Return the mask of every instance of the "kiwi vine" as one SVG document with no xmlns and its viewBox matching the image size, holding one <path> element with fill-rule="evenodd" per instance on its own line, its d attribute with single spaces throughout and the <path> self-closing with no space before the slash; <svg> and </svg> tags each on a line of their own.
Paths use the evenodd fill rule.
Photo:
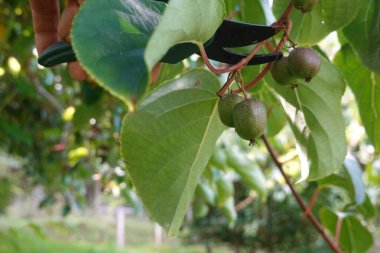
<svg viewBox="0 0 380 253">
<path fill-rule="evenodd" d="M 227 80 L 216 95 L 220 98 L 218 106 L 219 115 L 223 124 L 229 127 L 234 127 L 239 136 L 249 141 L 249 145 L 254 146 L 258 138 L 261 138 L 274 162 L 280 171 L 295 198 L 303 212 L 304 216 L 309 219 L 312 224 L 333 251 L 338 253 L 342 252 L 338 244 L 341 227 L 338 221 L 337 228 L 337 236 L 333 239 L 328 236 L 324 228 L 318 220 L 312 213 L 312 209 L 318 197 L 319 191 L 316 191 L 312 200 L 308 206 L 304 201 L 296 190 L 292 182 L 283 169 L 283 165 L 279 160 L 276 152 L 264 133 L 267 119 L 270 113 L 266 111 L 264 104 L 260 100 L 253 98 L 249 98 L 246 92 L 257 84 L 269 73 L 279 85 L 288 85 L 297 92 L 298 85 L 296 80 L 301 79 L 305 80 L 306 84 L 319 72 L 321 65 L 319 56 L 312 48 L 298 47 L 289 37 L 292 27 L 292 23 L 290 19 L 290 14 L 296 9 L 304 13 L 311 12 L 319 0 L 291 0 L 283 14 L 272 26 L 276 28 L 276 32 L 283 31 L 283 35 L 277 45 L 269 39 L 258 43 L 248 56 L 236 64 L 225 68 L 217 69 L 210 63 L 203 45 L 198 45 L 203 60 L 211 72 L 218 75 L 229 73 Z M 281 52 L 287 41 L 293 48 L 289 55 L 278 60 L 267 64 L 256 77 L 247 84 L 245 84 L 240 72 L 256 54 L 261 49 L 265 46 L 271 52 Z M 235 81 L 239 89 L 235 90 L 231 90 L 231 86 Z M 243 93 L 244 97 L 237 94 Z"/>
</svg>

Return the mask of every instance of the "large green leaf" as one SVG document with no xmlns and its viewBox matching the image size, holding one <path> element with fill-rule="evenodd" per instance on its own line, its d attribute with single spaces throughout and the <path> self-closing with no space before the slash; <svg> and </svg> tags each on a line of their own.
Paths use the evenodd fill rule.
<svg viewBox="0 0 380 253">
<path fill-rule="evenodd" d="M 265 24 L 269 25 L 275 21 L 274 18 L 273 14 L 269 5 L 269 1 L 265 0 L 244 0 L 239 2 L 241 2 L 241 11 L 242 21 L 249 23 L 261 24 L 265 25 Z"/>
<path fill-rule="evenodd" d="M 380 54 L 380 2 L 377 0 L 364 0 L 358 14 L 351 24 L 346 27 L 343 31 L 344 35 L 352 45 L 359 56 L 362 62 L 369 68 L 373 71 L 380 74 L 380 60 L 379 62 Z"/>
<path fill-rule="evenodd" d="M 336 227 L 338 219 L 338 214 L 343 218 L 342 223 L 340 236 L 339 240 L 339 244 L 344 250 L 344 252 L 357 253 L 362 253 L 367 251 L 373 244 L 373 238 L 371 234 L 366 227 L 361 224 L 360 220 L 353 216 L 349 214 L 336 213 L 333 211 L 328 209 L 322 208 L 320 211 L 320 215 L 322 223 L 325 227 L 331 234 L 335 235 Z"/>
<path fill-rule="evenodd" d="M 287 120 L 286 115 L 283 110 L 281 105 L 276 98 L 268 89 L 264 87 L 264 88 L 260 89 L 257 94 L 260 100 L 261 100 L 265 103 L 268 113 L 269 113 L 267 121 L 266 132 L 265 132 L 267 136 L 272 137 L 276 135 L 284 128 L 287 123 Z"/>
<path fill-rule="evenodd" d="M 377 154 L 380 152 L 380 76 L 370 71 L 362 65 L 350 46 L 346 43 L 341 49 L 335 57 L 334 62 L 339 68 L 343 74 L 349 86 L 355 95 L 359 110 L 361 119 L 366 130 L 368 136 L 375 148 Z"/>
<path fill-rule="evenodd" d="M 352 21 L 357 13 L 360 6 L 361 0 L 320 0 L 316 7 L 312 12 L 304 14 L 298 10 L 294 10 L 291 16 L 293 27 L 290 37 L 298 44 L 304 44 L 313 45 L 320 41 L 330 33 L 343 27 Z M 290 1 L 279 0 L 275 0 L 273 6 L 274 11 L 277 17 L 281 16 Z"/>
<path fill-rule="evenodd" d="M 174 80 L 167 82 L 143 99 L 138 105 L 136 111 L 128 113 L 124 120 L 121 138 L 121 151 L 127 165 L 127 170 L 140 197 L 146 209 L 154 220 L 164 227 L 170 235 L 175 235 L 179 229 L 187 209 L 191 201 L 198 181 L 214 149 L 216 141 L 225 128 L 220 121 L 217 110 L 218 99 L 215 94 L 220 86 L 218 79 L 208 71 L 195 69 Z"/>
<path fill-rule="evenodd" d="M 148 44 L 145 55 L 145 59 L 148 69 L 152 69 L 157 62 L 164 56 L 172 46 L 181 43 L 189 42 L 202 44 L 211 38 L 222 22 L 225 14 L 224 0 L 210 0 L 206 1 L 202 0 L 171 0 L 165 11 L 159 24 Z"/>
<path fill-rule="evenodd" d="M 316 180 L 327 176 L 339 170 L 342 166 L 346 151 L 345 127 L 342 114 L 340 102 L 345 89 L 344 81 L 336 68 L 330 63 L 326 59 L 322 58 L 322 65 L 319 74 L 309 83 L 299 80 L 299 88 L 293 89 L 289 86 L 282 86 L 277 84 L 269 74 L 266 78 L 267 82 L 281 98 L 281 102 L 285 110 L 301 151 L 302 179 Z"/>
<path fill-rule="evenodd" d="M 366 189 L 362 176 L 362 170 L 360 165 L 358 161 L 354 156 L 350 155 L 348 155 L 345 160 L 344 162 L 344 166 L 347 172 L 349 178 L 352 184 L 354 191 L 354 195 L 355 203 L 358 205 L 363 204 L 365 200 L 366 196 Z"/>
<path fill-rule="evenodd" d="M 348 192 L 352 201 L 356 206 L 360 206 L 365 202 L 366 198 L 366 189 L 362 175 L 362 170 L 359 163 L 355 157 L 351 155 L 347 155 L 344 161 L 344 175 L 338 175 L 334 174 L 320 180 L 318 182 L 319 187 L 339 187 L 343 189 Z"/>
<path fill-rule="evenodd" d="M 161 2 L 146 0 L 117 0 L 111 1 L 93 0 L 91 1 L 86 1 L 75 19 L 72 31 L 72 41 L 77 57 L 88 73 L 102 86 L 108 90 L 114 95 L 126 102 L 135 102 L 145 91 L 148 81 L 148 72 L 145 65 L 144 58 L 145 48 L 152 33 L 159 22 L 160 16 L 167 4 Z"/>
</svg>

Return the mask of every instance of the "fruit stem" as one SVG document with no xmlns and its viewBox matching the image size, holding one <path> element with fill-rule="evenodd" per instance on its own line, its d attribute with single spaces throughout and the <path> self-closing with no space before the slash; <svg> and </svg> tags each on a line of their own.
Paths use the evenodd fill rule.
<svg viewBox="0 0 380 253">
<path fill-rule="evenodd" d="M 280 22 L 280 23 L 285 20 L 288 20 L 290 15 L 292 12 L 294 8 L 293 2 L 291 0 L 283 14 L 282 15 L 279 19 L 278 22 Z"/>
<path fill-rule="evenodd" d="M 286 175 L 283 168 L 283 164 L 278 160 L 276 151 L 274 149 L 265 135 L 261 135 L 263 136 L 261 137 L 264 142 L 267 149 L 271 156 L 273 161 L 275 164 L 279 169 L 287 184 L 299 205 L 303 211 L 307 211 L 307 207 L 305 203 L 300 195 L 296 190 L 291 181 L 290 177 Z M 324 227 L 320 224 L 316 217 L 311 213 L 307 217 L 316 229 L 334 252 L 338 253 L 342 253 L 342 251 L 338 245 L 338 244 L 331 240 L 325 231 Z"/>
<path fill-rule="evenodd" d="M 270 69 L 272 65 L 272 63 L 268 63 L 260 73 L 257 77 L 244 87 L 244 90 L 247 90 L 253 87 L 259 82 L 263 79 Z M 240 90 L 233 90 L 235 91 L 231 91 L 236 94 L 240 93 Z"/>
<path fill-rule="evenodd" d="M 242 59 L 241 61 L 236 64 L 223 69 L 216 69 L 210 62 L 204 47 L 200 43 L 198 46 L 199 49 L 203 60 L 206 65 L 209 69 L 210 71 L 218 75 L 230 72 L 237 71 L 235 70 L 240 69 L 243 67 L 248 64 L 248 63 L 255 55 L 261 48 L 264 45 L 265 41 L 261 41 L 256 47 L 247 57 Z"/>
<path fill-rule="evenodd" d="M 269 40 L 266 40 L 265 43 L 266 43 L 266 47 L 268 48 L 271 53 L 275 52 L 275 49 Z"/>
<path fill-rule="evenodd" d="M 222 97 L 229 88 L 235 79 L 235 76 L 236 78 L 237 72 L 235 71 L 231 74 L 233 75 L 229 75 L 228 79 L 221 89 L 217 92 L 217 96 Z"/>
</svg>

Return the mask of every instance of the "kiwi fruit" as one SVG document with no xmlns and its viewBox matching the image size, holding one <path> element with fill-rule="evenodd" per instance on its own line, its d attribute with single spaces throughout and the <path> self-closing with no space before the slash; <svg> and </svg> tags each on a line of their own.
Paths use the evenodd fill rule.
<svg viewBox="0 0 380 253">
<path fill-rule="evenodd" d="M 271 67 L 270 72 L 273 78 L 278 84 L 283 85 L 289 85 L 293 84 L 293 83 L 296 78 L 293 74 L 293 73 L 289 71 L 288 66 L 288 58 L 286 57 L 281 58 L 281 59 L 274 62 L 273 63 Z"/>
<path fill-rule="evenodd" d="M 320 56 L 318 54 L 314 49 L 310 48 L 303 47 L 299 47 L 291 51 L 288 57 L 288 69 L 298 78 L 303 79 L 307 82 L 311 81 L 312 78 L 317 75 L 320 70 L 321 64 Z"/>
<path fill-rule="evenodd" d="M 233 118 L 237 134 L 242 138 L 251 141 L 251 143 L 255 143 L 256 138 L 260 137 L 264 133 L 266 126 L 267 118 L 267 114 L 265 106 L 260 100 L 256 99 L 247 99 L 234 106 L 233 112 Z"/>
<path fill-rule="evenodd" d="M 236 94 L 228 94 L 222 97 L 221 97 L 218 103 L 218 108 L 219 116 L 223 124 L 229 127 L 234 127 L 233 114 L 233 109 L 235 105 L 243 101 L 245 99 L 244 98 Z"/>
</svg>

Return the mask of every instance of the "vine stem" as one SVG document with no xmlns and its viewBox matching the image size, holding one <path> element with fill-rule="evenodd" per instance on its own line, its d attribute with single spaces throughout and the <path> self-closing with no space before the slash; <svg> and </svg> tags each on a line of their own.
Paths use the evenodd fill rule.
<svg viewBox="0 0 380 253">
<path fill-rule="evenodd" d="M 317 189 L 314 193 L 310 202 L 309 205 L 304 213 L 304 216 L 306 216 L 310 215 L 316 202 L 321 190 L 322 189 L 318 188 Z"/>
<path fill-rule="evenodd" d="M 241 68 L 247 64 L 255 55 L 261 48 L 264 45 L 265 41 L 261 41 L 256 47 L 247 57 L 242 59 L 241 61 L 236 64 L 223 69 L 218 69 L 213 66 L 210 62 L 204 47 L 202 46 L 204 45 L 198 45 L 199 51 L 200 49 L 201 56 L 204 62 L 211 72 L 212 72 L 218 75 L 234 71 Z"/>
<path fill-rule="evenodd" d="M 343 220 L 342 216 L 339 215 L 338 218 L 336 227 L 335 236 L 335 243 L 337 244 L 339 243 L 342 226 L 342 222 Z"/>
<path fill-rule="evenodd" d="M 290 177 L 286 175 L 282 164 L 277 157 L 277 153 L 276 152 L 265 135 L 261 137 L 272 159 L 275 164 L 279 169 L 286 182 L 292 193 L 296 199 L 299 205 L 304 212 L 307 210 L 307 206 L 300 195 L 296 190 L 291 181 Z M 307 217 L 315 228 L 320 233 L 323 238 L 328 244 L 334 252 L 339 253 L 343 253 L 339 246 L 332 240 L 330 238 L 325 231 L 324 227 L 320 224 L 316 217 L 311 213 L 307 216 Z"/>
<path fill-rule="evenodd" d="M 229 77 L 226 82 L 221 89 L 217 92 L 217 96 L 222 97 L 224 94 L 226 92 L 233 82 L 234 81 L 237 74 L 237 73 L 235 70 Z"/>
<path fill-rule="evenodd" d="M 272 63 L 268 63 L 260 73 L 257 77 L 244 87 L 245 90 L 247 90 L 253 87 L 265 77 L 265 76 L 269 71 L 271 69 Z M 234 90 L 233 93 L 240 93 L 240 90 Z"/>
</svg>

